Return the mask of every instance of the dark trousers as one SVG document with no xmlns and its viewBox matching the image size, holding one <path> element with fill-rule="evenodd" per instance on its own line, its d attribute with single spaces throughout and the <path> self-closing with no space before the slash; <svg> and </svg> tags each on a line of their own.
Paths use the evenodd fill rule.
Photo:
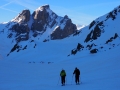
<svg viewBox="0 0 120 90">
<path fill-rule="evenodd" d="M 76 84 L 79 83 L 79 75 L 77 75 L 76 74 L 75 79 Z"/>
<path fill-rule="evenodd" d="M 61 83 L 64 84 L 65 84 L 65 76 L 61 76 Z"/>
</svg>

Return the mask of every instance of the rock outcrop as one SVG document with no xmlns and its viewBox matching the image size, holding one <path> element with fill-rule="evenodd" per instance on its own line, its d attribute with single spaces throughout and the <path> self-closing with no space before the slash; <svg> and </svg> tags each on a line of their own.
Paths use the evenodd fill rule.
<svg viewBox="0 0 120 90">
<path fill-rule="evenodd" d="M 75 33 L 76 29 L 76 26 L 72 23 L 71 19 L 68 19 L 68 17 L 65 25 L 63 29 L 62 30 L 60 26 L 59 25 L 51 35 L 51 39 L 54 39 L 52 40 L 57 39 L 62 39 L 74 33 Z M 64 20 L 65 20 L 65 19 L 64 18 Z"/>
</svg>

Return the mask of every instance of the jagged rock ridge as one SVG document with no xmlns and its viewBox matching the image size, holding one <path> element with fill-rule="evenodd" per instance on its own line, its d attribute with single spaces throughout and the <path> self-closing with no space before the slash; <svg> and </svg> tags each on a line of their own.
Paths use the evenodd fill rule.
<svg viewBox="0 0 120 90">
<path fill-rule="evenodd" d="M 11 32 L 10 32 L 8 36 L 12 37 L 13 36 L 13 32 L 16 33 L 15 35 L 17 43 L 21 41 L 23 41 L 27 40 L 31 37 L 30 32 L 32 32 L 32 36 L 35 37 L 43 35 L 45 32 L 49 30 L 51 32 L 44 38 L 44 42 L 47 38 L 47 40 L 53 39 L 51 40 L 58 39 L 62 39 L 66 37 L 67 37 L 75 32 L 77 28 L 76 29 L 76 25 L 73 24 L 70 18 L 66 15 L 63 17 L 61 17 L 56 14 L 50 9 L 49 5 L 44 5 L 46 6 L 42 6 L 37 9 L 36 9 L 31 15 L 29 10 L 23 10 L 17 17 L 7 24 L 7 26 Z"/>
</svg>

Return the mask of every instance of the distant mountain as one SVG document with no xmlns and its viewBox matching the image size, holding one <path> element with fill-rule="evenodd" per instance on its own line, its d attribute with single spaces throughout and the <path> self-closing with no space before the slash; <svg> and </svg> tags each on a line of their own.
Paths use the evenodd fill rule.
<svg viewBox="0 0 120 90">
<path fill-rule="evenodd" d="M 61 17 L 57 15 L 51 10 L 50 9 L 49 5 L 45 5 L 40 7 L 33 12 L 31 15 L 29 10 L 24 10 L 15 18 L 9 22 L 8 23 L 0 24 L 0 36 L 1 36 L 0 40 L 4 42 L 0 42 L 0 57 L 5 57 L 8 59 L 17 57 L 16 60 L 19 59 L 20 61 L 20 59 L 24 60 L 24 55 L 28 56 L 28 60 L 31 55 L 33 59 L 33 56 L 36 60 L 41 57 L 42 59 L 46 60 L 59 58 L 64 59 L 62 58 L 66 56 L 77 55 L 81 55 L 84 53 L 88 54 L 93 53 L 102 52 L 113 49 L 120 46 L 120 27 L 119 23 L 120 19 L 120 6 L 119 6 L 110 12 L 94 20 L 87 26 L 81 28 L 81 26 L 73 24 L 70 18 L 66 15 L 63 17 Z M 58 55 L 56 57 L 56 54 L 60 54 Z M 79 28 L 80 30 L 77 29 Z"/>
<path fill-rule="evenodd" d="M 81 25 L 77 24 L 76 27 L 77 25 L 77 30 L 79 30 L 85 27 L 87 25 Z"/>
</svg>

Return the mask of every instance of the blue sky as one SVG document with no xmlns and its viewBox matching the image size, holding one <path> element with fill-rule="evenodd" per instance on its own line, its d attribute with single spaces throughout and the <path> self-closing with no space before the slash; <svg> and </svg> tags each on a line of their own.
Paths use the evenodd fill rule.
<svg viewBox="0 0 120 90">
<path fill-rule="evenodd" d="M 98 17 L 103 15 L 109 12 L 115 8 L 116 7 L 120 5 L 120 0 L 0 0 L 1 1 L 0 4 L 0 22 L 5 22 L 9 21 L 15 17 L 24 9 L 30 9 L 31 13 L 39 7 L 43 5 L 48 4 L 50 5 L 50 9 L 52 10 L 58 15 L 64 17 L 62 16 L 67 15 L 72 19 L 73 23 L 77 24 L 88 25 L 90 22 Z"/>
</svg>

